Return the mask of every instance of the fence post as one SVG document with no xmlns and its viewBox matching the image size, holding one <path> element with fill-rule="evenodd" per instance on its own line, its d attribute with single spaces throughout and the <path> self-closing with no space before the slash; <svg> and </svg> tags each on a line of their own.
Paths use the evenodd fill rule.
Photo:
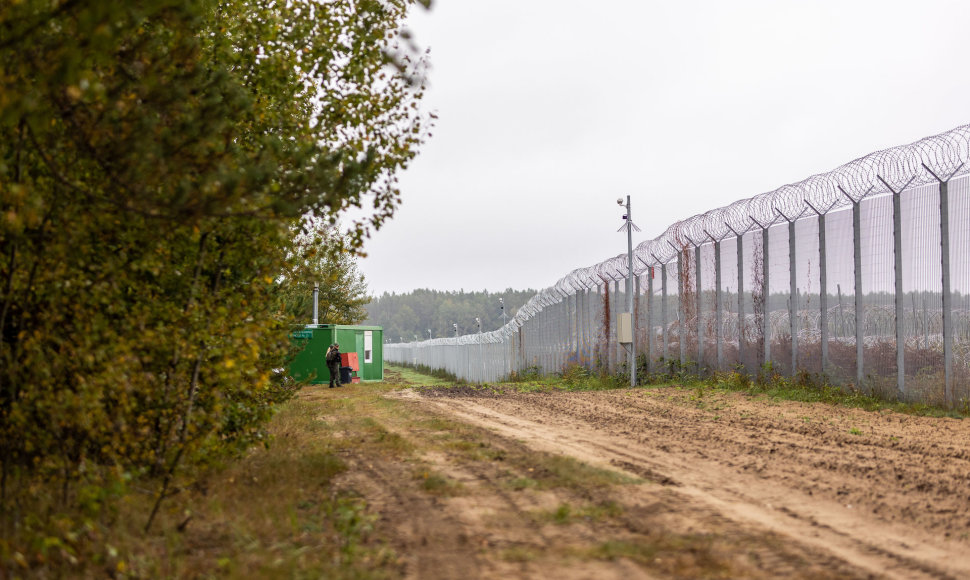
<svg viewBox="0 0 970 580">
<path fill-rule="evenodd" d="M 574 292 L 574 317 L 575 333 L 574 337 L 575 343 L 575 353 L 577 364 L 584 366 L 582 351 L 582 344 L 583 322 L 581 309 L 583 289 L 576 288 Z"/>
<path fill-rule="evenodd" d="M 578 290 L 576 295 L 577 299 L 577 359 L 586 367 L 585 342 L 585 333 L 586 329 L 585 312 L 585 299 L 587 290 L 584 284 L 582 289 Z"/>
<path fill-rule="evenodd" d="M 566 326 L 569 334 L 566 338 L 566 350 L 564 353 L 563 358 L 567 360 L 572 359 L 579 365 L 578 347 L 579 341 L 579 320 L 576 315 L 579 314 L 579 304 L 576 299 L 578 293 L 574 287 L 572 294 L 566 294 L 566 316 L 570 317 Z"/>
<path fill-rule="evenodd" d="M 647 298 L 647 364 L 648 372 L 653 373 L 654 357 L 654 344 L 655 340 L 654 333 L 654 308 L 653 285 L 654 270 L 652 266 L 647 265 L 647 279 L 648 281 Z"/>
<path fill-rule="evenodd" d="M 591 295 L 594 288 L 588 287 L 584 293 L 584 310 L 583 314 L 584 318 L 584 353 L 591 364 L 593 361 L 593 326 L 592 303 Z"/>
<path fill-rule="evenodd" d="M 577 365 L 582 365 L 582 361 L 580 343 L 581 324 L 580 315 L 580 290 L 574 290 L 573 299 L 574 308 L 573 311 L 573 317 L 574 331 L 571 338 L 574 342 L 575 357 Z"/>
<path fill-rule="evenodd" d="M 584 292 L 584 308 L 583 312 L 584 326 L 583 347 L 584 351 L 584 355 L 591 365 L 593 362 L 593 356 L 592 342 L 593 338 L 591 302 L 590 295 L 593 288 L 587 287 Z"/>
<path fill-rule="evenodd" d="M 556 318 L 556 325 L 554 326 L 555 338 L 553 342 L 556 355 L 554 362 L 554 372 L 561 372 L 565 364 L 567 356 L 566 340 L 569 331 L 568 298 L 560 291 L 556 289 L 560 301 L 554 305 L 555 310 L 554 315 Z"/>
<path fill-rule="evenodd" d="M 724 367 L 722 337 L 722 323 L 723 319 L 722 304 L 722 289 L 721 256 L 720 241 L 705 230 L 705 232 L 714 244 L 715 262 L 715 330 L 714 337 L 716 348 L 717 367 L 718 371 L 725 371 Z"/>
<path fill-rule="evenodd" d="M 951 408 L 954 404 L 952 362 L 953 357 L 952 340 L 952 300 L 950 284 L 949 216 L 948 209 L 948 180 L 940 182 L 940 205 L 942 292 L 942 324 L 944 363 L 944 397 L 945 405 Z"/>
<path fill-rule="evenodd" d="M 857 386 L 861 391 L 863 387 L 864 375 L 864 348 L 862 332 L 863 328 L 862 321 L 864 317 L 862 299 L 863 292 L 862 285 L 861 250 L 861 213 L 860 204 L 862 199 L 872 190 L 872 186 L 857 200 L 850 195 L 839 185 L 838 189 L 852 202 L 853 223 L 854 289 L 855 333 L 857 376 Z"/>
<path fill-rule="evenodd" d="M 770 224 L 762 229 L 762 291 L 763 301 L 762 326 L 763 358 L 762 363 L 763 365 L 771 361 L 771 343 L 770 320 L 770 297 L 769 284 L 770 262 L 769 239 L 769 230 Z"/>
<path fill-rule="evenodd" d="M 821 370 L 823 375 L 827 372 L 828 366 L 828 327 L 827 286 L 826 243 L 826 234 L 825 213 L 819 213 L 818 217 L 819 241 L 819 266 L 820 288 L 820 317 L 819 321 L 821 346 Z"/>
<path fill-rule="evenodd" d="M 905 353 L 903 292 L 902 273 L 902 246 L 901 237 L 902 233 L 901 222 L 901 191 L 897 192 L 891 188 L 893 195 L 893 226 L 894 248 L 895 304 L 896 349 L 897 361 L 897 389 L 900 397 L 905 396 Z"/>
<path fill-rule="evenodd" d="M 855 335 L 858 388 L 863 389 L 864 371 L 864 352 L 863 323 L 865 315 L 864 311 L 863 296 L 861 256 L 861 201 L 853 201 L 853 237 L 854 259 L 854 288 Z"/>
<path fill-rule="evenodd" d="M 661 306 L 662 344 L 662 358 L 666 361 L 668 357 L 668 343 L 667 320 L 667 285 L 666 264 L 661 262 Z M 661 261 L 655 256 L 653 257 L 659 262 Z"/>
<path fill-rule="evenodd" d="M 566 332 L 566 327 L 568 327 L 568 316 L 563 316 L 564 302 L 562 293 L 556 289 L 558 295 L 559 301 L 553 304 L 553 308 L 552 315 L 554 319 L 552 326 L 553 338 L 551 342 L 554 356 L 552 364 L 553 372 L 561 372 L 566 358 L 566 350 L 564 347 Z"/>
<path fill-rule="evenodd" d="M 940 200 L 941 254 L 942 310 L 942 323 L 944 366 L 944 401 L 947 407 L 952 407 L 954 403 L 952 367 L 953 354 L 952 349 L 952 299 L 950 285 L 949 215 L 948 206 L 948 184 L 950 179 L 963 167 L 964 163 L 962 163 L 944 180 L 923 163 L 923 167 L 940 182 L 939 196 Z"/>
<path fill-rule="evenodd" d="M 695 267 L 695 320 L 697 344 L 697 372 L 700 374 L 704 360 L 704 341 L 702 321 L 702 289 L 701 266 L 701 246 L 691 243 L 694 245 Z"/>
<path fill-rule="evenodd" d="M 902 237 L 901 214 L 901 194 L 913 180 L 915 176 L 910 179 L 904 186 L 897 191 L 888 184 L 882 177 L 877 175 L 877 178 L 893 193 L 893 227 L 894 249 L 895 297 L 895 316 L 897 375 L 897 394 L 901 399 L 905 397 L 905 363 L 904 308 L 902 274 Z"/>
<path fill-rule="evenodd" d="M 686 364 L 686 315 L 684 307 L 684 298 L 686 287 L 686 281 L 684 277 L 683 256 L 683 251 L 679 250 L 671 244 L 675 249 L 677 257 L 678 283 L 678 327 L 679 343 L 680 365 L 682 371 Z"/>
<path fill-rule="evenodd" d="M 790 282 L 789 312 L 790 322 L 791 348 L 791 373 L 794 377 L 797 371 L 798 359 L 798 303 L 797 280 L 796 272 L 797 266 L 796 258 L 795 229 L 794 221 L 789 221 L 788 227 L 789 231 L 789 260 Z"/>
<path fill-rule="evenodd" d="M 743 232 L 737 236 L 737 272 L 738 276 L 737 285 L 737 305 L 738 327 L 738 355 L 739 363 L 743 366 L 744 360 L 743 351 L 744 345 L 744 318 L 743 301 L 744 287 L 743 264 Z"/>
<path fill-rule="evenodd" d="M 595 361 L 598 366 L 603 363 L 602 357 L 607 355 L 600 346 L 600 341 L 603 337 L 603 329 L 601 325 L 592 323 L 597 313 L 601 313 L 602 323 L 606 325 L 606 314 L 603 310 L 603 295 L 600 284 L 596 284 L 596 294 L 593 298 L 593 303 L 589 313 L 590 317 L 590 350 L 595 355 Z M 603 285 L 606 285 L 602 277 L 599 278 Z"/>
</svg>

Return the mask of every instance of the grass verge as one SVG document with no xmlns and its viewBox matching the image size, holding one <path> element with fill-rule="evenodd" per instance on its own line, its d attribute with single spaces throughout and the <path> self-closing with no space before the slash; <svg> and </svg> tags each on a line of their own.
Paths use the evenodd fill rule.
<svg viewBox="0 0 970 580">
<path fill-rule="evenodd" d="M 641 369 L 638 373 L 638 388 L 678 387 L 695 391 L 700 397 L 709 392 L 741 392 L 753 395 L 760 395 L 775 400 L 823 403 L 873 411 L 885 410 L 919 416 L 962 418 L 970 417 L 970 402 L 949 410 L 937 405 L 891 400 L 865 393 L 851 386 L 846 387 L 833 385 L 820 376 L 802 372 L 794 377 L 782 376 L 768 364 L 754 377 L 738 371 L 699 376 L 686 370 L 692 365 L 681 366 L 678 361 L 671 361 L 657 373 L 647 373 L 645 363 L 641 363 Z M 522 373 L 513 373 L 509 380 L 498 383 L 478 385 L 465 383 L 459 384 L 443 382 L 434 384 L 425 382 L 420 388 L 426 391 L 451 390 L 493 393 L 497 395 L 507 392 L 529 393 L 606 390 L 630 388 L 625 371 L 617 374 L 594 372 L 580 365 L 569 364 L 558 374 L 541 376 L 538 367 L 529 367 Z M 416 372 L 406 367 L 395 367 L 404 374 Z"/>
</svg>

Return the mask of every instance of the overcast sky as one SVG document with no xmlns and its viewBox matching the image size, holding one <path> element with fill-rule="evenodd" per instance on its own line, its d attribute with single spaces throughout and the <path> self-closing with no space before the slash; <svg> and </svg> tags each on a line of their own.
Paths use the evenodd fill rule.
<svg viewBox="0 0 970 580">
<path fill-rule="evenodd" d="M 970 1 L 695 1 L 657 2 L 645 0 L 437 0 L 431 11 L 416 10 L 408 23 L 419 45 L 431 48 L 430 86 L 424 105 L 439 116 L 432 136 L 401 180 L 403 204 L 391 221 L 368 241 L 360 265 L 372 294 L 409 291 L 417 288 L 481 290 L 545 288 L 575 268 L 592 265 L 627 250 L 617 197 L 632 195 L 633 220 L 641 229 L 633 244 L 658 236 L 675 221 L 830 170 L 873 151 L 908 143 L 970 122 Z"/>
</svg>

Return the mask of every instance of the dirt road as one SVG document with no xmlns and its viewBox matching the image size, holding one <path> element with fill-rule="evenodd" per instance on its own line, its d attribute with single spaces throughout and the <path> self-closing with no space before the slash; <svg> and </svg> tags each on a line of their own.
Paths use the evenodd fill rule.
<svg viewBox="0 0 970 580">
<path fill-rule="evenodd" d="M 590 464 L 624 472 L 647 480 L 647 484 L 623 487 L 621 500 L 625 506 L 640 506 L 642 517 L 664 533 L 716 534 L 722 538 L 736 537 L 746 562 L 765 577 L 970 578 L 970 421 L 847 409 L 816 403 L 778 402 L 742 394 L 663 388 L 588 392 L 522 393 L 443 389 L 405 390 L 392 395 L 485 429 L 537 451 L 569 456 Z M 475 517 L 457 497 L 447 508 L 458 529 Z M 650 577 L 648 567 L 635 573 L 614 569 L 616 577 Z M 745 538 L 761 538 L 751 549 L 745 549 Z M 481 475 L 451 473 L 470 482 Z M 572 577 L 584 577 L 580 569 Z"/>
</svg>

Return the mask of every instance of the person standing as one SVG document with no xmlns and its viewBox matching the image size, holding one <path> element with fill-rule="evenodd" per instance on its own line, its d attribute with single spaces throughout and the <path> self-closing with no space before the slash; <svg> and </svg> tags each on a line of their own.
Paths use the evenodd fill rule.
<svg viewBox="0 0 970 580">
<path fill-rule="evenodd" d="M 328 348 L 325 358 L 330 376 L 329 388 L 332 388 L 341 386 L 340 379 L 340 366 L 341 362 L 340 358 L 339 345 L 335 343 Z"/>
</svg>

